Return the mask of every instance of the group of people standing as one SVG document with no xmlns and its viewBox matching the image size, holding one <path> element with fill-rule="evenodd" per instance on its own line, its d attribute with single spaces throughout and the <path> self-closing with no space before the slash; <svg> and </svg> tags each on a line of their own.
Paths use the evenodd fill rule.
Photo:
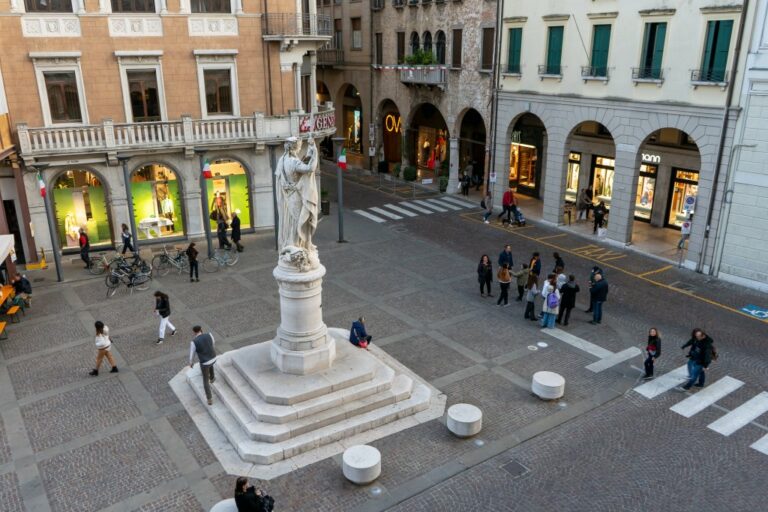
<svg viewBox="0 0 768 512">
<path fill-rule="evenodd" d="M 534 252 L 529 262 L 523 263 L 515 271 L 511 246 L 507 244 L 497 258 L 498 269 L 496 276 L 500 290 L 497 305 L 503 307 L 509 305 L 509 289 L 514 278 L 517 285 L 517 301 L 526 303 L 524 318 L 535 321 L 539 320 L 543 328 L 554 328 L 555 324 L 568 325 L 571 313 L 576 304 L 576 296 L 581 290 L 574 274 L 565 275 L 565 262 L 558 252 L 553 253 L 553 268 L 540 283 L 542 268 L 542 261 L 538 252 Z M 595 265 L 589 277 L 590 307 L 585 311 L 593 314 L 591 323 L 596 325 L 602 322 L 602 307 L 608 296 L 608 284 L 601 269 Z M 481 297 L 492 297 L 493 265 L 488 254 L 483 254 L 477 268 L 477 275 Z M 541 300 L 540 315 L 536 315 L 536 300 Z"/>
</svg>

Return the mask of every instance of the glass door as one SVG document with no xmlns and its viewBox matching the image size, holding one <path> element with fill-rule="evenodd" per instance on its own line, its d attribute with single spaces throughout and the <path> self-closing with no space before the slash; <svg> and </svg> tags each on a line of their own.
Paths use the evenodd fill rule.
<svg viewBox="0 0 768 512">
<path fill-rule="evenodd" d="M 592 180 L 593 192 L 594 197 L 598 203 L 601 201 L 605 203 L 606 207 L 610 209 L 614 176 L 615 159 L 599 156 L 595 156 L 593 160 Z"/>
<path fill-rule="evenodd" d="M 566 186 L 565 199 L 566 202 L 576 203 L 578 192 L 579 179 L 581 160 L 581 153 L 575 152 L 570 152 L 569 157 Z"/>
<path fill-rule="evenodd" d="M 640 170 L 636 197 L 635 214 L 635 219 L 647 222 L 651 220 L 652 209 L 655 190 L 656 177 L 658 168 L 654 165 L 642 164 Z"/>
<path fill-rule="evenodd" d="M 667 214 L 667 226 L 679 229 L 682 224 L 688 217 L 694 213 L 698 188 L 698 171 L 691 171 L 687 170 L 673 169 L 673 177 L 669 199 Z"/>
</svg>

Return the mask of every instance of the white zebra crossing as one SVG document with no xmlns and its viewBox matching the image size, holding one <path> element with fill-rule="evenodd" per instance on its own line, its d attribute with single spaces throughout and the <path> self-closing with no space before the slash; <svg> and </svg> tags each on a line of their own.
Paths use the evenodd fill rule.
<svg viewBox="0 0 768 512">
<path fill-rule="evenodd" d="M 447 201 L 466 208 L 475 208 L 479 206 L 479 204 L 474 204 L 452 196 L 444 196 L 440 198 L 444 201 Z"/>
<path fill-rule="evenodd" d="M 750 447 L 768 456 L 768 433 L 760 439 L 751 445 Z"/>
<path fill-rule="evenodd" d="M 418 199 L 385 204 L 380 206 L 353 210 L 356 214 L 378 223 L 384 223 L 390 220 L 402 220 L 405 218 L 413 218 L 422 215 L 429 215 L 437 212 L 442 213 L 471 208 L 476 208 L 476 206 L 464 201 L 447 196 L 438 198 Z"/>
<path fill-rule="evenodd" d="M 399 203 L 399 204 L 407 207 L 415 211 L 425 214 L 431 214 L 435 212 L 431 210 L 430 210 L 409 202 L 404 201 Z"/>
<path fill-rule="evenodd" d="M 768 392 L 762 392 L 714 422 L 708 425 L 708 428 L 725 436 L 729 436 L 741 428 L 755 420 L 763 414 L 768 412 Z"/>
<path fill-rule="evenodd" d="M 400 216 L 382 209 L 383 208 L 376 207 L 372 207 L 368 209 L 376 213 L 395 220 L 399 220 L 404 218 Z"/>
<path fill-rule="evenodd" d="M 440 207 L 442 206 L 435 205 L 425 200 L 413 200 L 413 202 L 428 208 L 430 208 L 438 212 L 444 212 L 448 211 L 447 209 Z"/>
<path fill-rule="evenodd" d="M 455 210 L 455 211 L 463 209 L 463 207 L 458 206 L 450 202 L 444 201 L 445 200 L 433 199 L 427 199 L 428 202 L 435 204 L 439 206 L 447 208 L 451 210 Z"/>
<path fill-rule="evenodd" d="M 728 376 L 726 376 L 711 384 L 697 393 L 687 398 L 669 409 L 687 418 L 689 418 L 700 412 L 717 401 L 743 386 L 743 382 Z"/>
<path fill-rule="evenodd" d="M 415 217 L 419 215 L 415 213 L 400 207 L 396 206 L 392 204 L 386 204 L 382 206 L 384 207 L 404 215 L 408 217 Z"/>
<path fill-rule="evenodd" d="M 369 213 L 364 210 L 356 209 L 358 210 L 354 210 L 354 212 L 373 221 L 377 223 L 382 223 L 386 222 L 386 220 Z"/>
<path fill-rule="evenodd" d="M 651 399 L 682 384 L 687 379 L 688 375 L 687 364 L 680 367 L 653 380 L 634 388 L 634 391 L 650 399 Z"/>
</svg>

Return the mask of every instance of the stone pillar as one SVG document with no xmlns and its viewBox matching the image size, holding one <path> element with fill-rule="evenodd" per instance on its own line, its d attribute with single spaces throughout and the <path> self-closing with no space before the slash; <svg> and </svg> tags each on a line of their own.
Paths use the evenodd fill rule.
<svg viewBox="0 0 768 512">
<path fill-rule="evenodd" d="M 556 225 L 563 224 L 565 184 L 566 185 L 568 159 L 569 153 L 565 147 L 565 141 L 555 137 L 552 133 L 548 134 L 546 153 L 542 158 L 546 156 L 545 162 L 541 165 L 541 169 L 544 175 L 540 181 L 543 185 L 544 191 L 543 199 L 544 201 L 542 217 L 544 222 Z"/>
<path fill-rule="evenodd" d="M 184 207 L 186 214 L 186 229 L 188 237 L 205 237 L 204 224 L 202 223 L 204 216 L 207 220 L 207 216 L 202 212 L 201 201 L 201 194 L 198 181 L 196 179 L 189 182 L 190 186 L 184 187 L 183 195 Z M 201 249 L 199 249 L 201 254 L 205 252 Z"/>
<path fill-rule="evenodd" d="M 299 64 L 293 63 L 294 86 L 295 108 L 298 110 L 303 110 L 301 90 L 301 67 Z"/>
<path fill-rule="evenodd" d="M 449 138 L 449 179 L 447 189 L 447 193 L 454 194 L 457 192 L 460 167 L 459 158 L 459 140 L 456 138 Z"/>
<path fill-rule="evenodd" d="M 409 152 L 410 148 L 408 144 L 408 130 L 404 127 L 402 128 L 401 157 L 401 170 L 410 164 L 409 156 L 410 156 Z M 453 144 L 450 145 L 453 146 Z"/>
<path fill-rule="evenodd" d="M 634 219 L 635 199 L 638 175 L 635 168 L 637 155 L 634 150 L 630 151 L 631 145 L 616 143 L 615 170 L 611 200 L 608 230 L 607 235 L 609 239 L 625 244 L 630 244 Z M 629 146 L 624 148 L 621 146 Z"/>
<path fill-rule="evenodd" d="M 312 89 L 308 91 L 311 103 L 310 111 L 317 111 L 317 93 L 316 95 L 317 79 L 316 69 L 317 63 L 317 52 L 313 51 L 314 52 L 310 52 L 310 58 L 311 62 L 310 71 L 310 86 Z"/>
</svg>

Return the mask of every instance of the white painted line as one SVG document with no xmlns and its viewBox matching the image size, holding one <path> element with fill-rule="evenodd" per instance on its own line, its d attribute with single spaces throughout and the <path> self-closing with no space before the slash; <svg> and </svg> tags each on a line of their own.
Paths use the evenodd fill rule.
<svg viewBox="0 0 768 512">
<path fill-rule="evenodd" d="M 453 204 L 449 202 L 445 202 L 437 199 L 427 199 L 427 201 L 452 210 L 461 210 L 462 208 Z"/>
<path fill-rule="evenodd" d="M 542 329 L 541 331 L 570 345 L 586 352 L 600 359 L 604 359 L 610 356 L 615 355 L 612 352 L 580 338 L 559 329 Z"/>
<path fill-rule="evenodd" d="M 695 394 L 674 405 L 669 409 L 687 418 L 689 418 L 700 412 L 717 401 L 743 386 L 745 383 L 728 376 L 726 376 L 711 384 Z"/>
<path fill-rule="evenodd" d="M 741 428 L 752 422 L 760 416 L 768 411 L 768 392 L 762 392 L 751 399 L 714 422 L 708 425 L 708 428 L 717 432 L 725 436 L 729 436 Z"/>
<path fill-rule="evenodd" d="M 388 208 L 397 212 L 405 215 L 409 217 L 415 217 L 419 215 L 417 214 L 412 212 L 391 204 L 386 204 L 382 207 Z"/>
<path fill-rule="evenodd" d="M 455 204 L 463 207 L 464 208 L 480 208 L 479 203 L 475 204 L 459 199 L 453 196 L 441 196 L 440 200 L 448 201 Z"/>
<path fill-rule="evenodd" d="M 396 220 L 399 220 L 404 218 L 400 216 L 377 207 L 372 207 L 368 209 L 383 216 Z"/>
<path fill-rule="evenodd" d="M 407 207 L 424 214 L 431 214 L 435 212 L 427 209 L 409 202 L 403 201 L 399 203 L 399 204 Z"/>
<path fill-rule="evenodd" d="M 655 379 L 634 388 L 634 391 L 650 399 L 654 398 L 659 395 L 673 388 L 682 384 L 688 377 L 687 365 L 684 365 Z"/>
<path fill-rule="evenodd" d="M 598 373 L 639 355 L 642 353 L 640 349 L 636 347 L 630 347 L 620 352 L 612 354 L 585 367 L 594 373 Z"/>
<path fill-rule="evenodd" d="M 430 208 L 439 212 L 444 212 L 449 211 L 441 207 L 428 202 L 424 200 L 413 200 L 412 202 L 416 203 L 423 206 Z"/>
<path fill-rule="evenodd" d="M 751 445 L 750 447 L 764 454 L 768 455 L 768 433 L 760 439 Z"/>
<path fill-rule="evenodd" d="M 386 220 L 371 214 L 363 210 L 354 210 L 354 212 L 373 221 L 378 223 L 382 223 L 386 222 Z"/>
</svg>

